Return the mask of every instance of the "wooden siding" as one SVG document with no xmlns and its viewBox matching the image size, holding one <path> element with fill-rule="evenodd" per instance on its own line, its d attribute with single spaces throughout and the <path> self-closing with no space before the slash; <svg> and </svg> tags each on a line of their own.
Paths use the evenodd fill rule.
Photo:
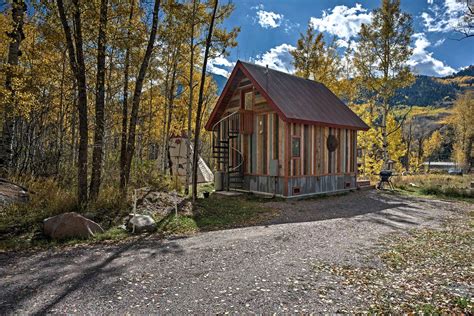
<svg viewBox="0 0 474 316">
<path fill-rule="evenodd" d="M 236 140 L 232 140 L 232 146 L 242 148 L 244 156 L 244 190 L 256 192 L 263 192 L 286 196 L 303 195 L 332 192 L 355 188 L 356 174 L 356 131 L 348 129 L 286 122 L 276 112 L 271 109 L 265 99 L 253 87 L 248 80 L 243 79 L 230 99 L 224 114 L 228 114 L 240 110 L 242 114 L 240 122 L 240 145 Z M 331 154 L 327 148 L 327 138 L 333 134 L 338 140 L 337 149 Z M 269 177 L 270 167 L 272 159 L 277 159 L 279 163 L 279 177 Z M 253 92 L 251 110 L 244 110 L 243 98 L 248 91 Z M 299 139 L 299 157 L 293 157 L 292 149 L 294 138 Z M 231 162 L 237 158 L 231 155 Z M 219 164 L 218 169 L 224 167 Z"/>
<path fill-rule="evenodd" d="M 288 196 L 306 195 L 313 194 L 317 194 L 334 192 L 352 189 L 355 189 L 356 185 L 356 179 L 354 175 L 328 175 L 326 176 L 310 176 L 294 177 L 289 179 L 288 186 Z M 293 194 L 293 188 L 299 188 L 299 194 Z"/>
<path fill-rule="evenodd" d="M 283 165 L 288 166 L 289 171 L 288 176 L 292 177 L 307 176 L 316 176 L 338 174 L 346 174 L 355 172 L 355 155 L 354 150 L 356 147 L 356 131 L 345 129 L 341 129 L 318 126 L 292 123 L 287 124 L 290 130 L 290 146 L 292 146 L 293 139 L 297 138 L 300 139 L 300 153 L 299 157 L 295 157 L 291 154 L 288 161 Z M 335 151 L 331 152 L 327 149 L 327 140 L 330 134 L 337 138 L 338 143 Z"/>
<path fill-rule="evenodd" d="M 338 175 L 316 176 L 306 176 L 289 178 L 287 184 L 285 184 L 285 177 L 277 177 L 253 175 L 246 175 L 244 178 L 243 190 L 251 192 L 257 192 L 273 194 L 282 196 L 295 197 L 303 195 L 320 194 L 355 189 L 356 187 L 356 177 L 353 175 Z M 298 187 L 299 193 L 295 194 L 293 189 Z"/>
<path fill-rule="evenodd" d="M 244 178 L 243 190 L 251 192 L 257 192 L 273 194 L 283 196 L 285 195 L 284 188 L 284 178 L 280 177 L 263 176 L 253 175 L 246 175 Z"/>
</svg>

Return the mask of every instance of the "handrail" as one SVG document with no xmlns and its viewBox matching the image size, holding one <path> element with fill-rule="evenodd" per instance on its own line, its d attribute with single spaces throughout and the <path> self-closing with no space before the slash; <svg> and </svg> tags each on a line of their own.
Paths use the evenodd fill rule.
<svg viewBox="0 0 474 316">
<path fill-rule="evenodd" d="M 244 157 L 243 152 L 236 148 L 236 147 L 232 146 L 231 142 L 229 140 L 228 147 L 229 151 L 233 151 L 237 153 L 239 155 L 240 161 L 238 165 L 231 168 L 230 168 L 229 164 L 229 160 L 225 165 L 227 169 L 227 173 L 229 176 L 229 172 L 231 172 L 237 170 L 243 166 L 244 162 Z M 216 127 L 224 121 L 229 119 L 233 117 L 234 115 L 238 115 L 240 112 L 239 110 L 234 112 L 233 112 L 223 117 L 212 126 L 213 138 L 213 147 L 214 145 L 214 132 L 216 132 Z M 227 129 L 227 137 L 229 137 L 229 130 L 230 126 L 228 124 Z M 229 188 L 229 182 L 228 184 L 228 190 Z"/>
<path fill-rule="evenodd" d="M 212 129 L 214 132 L 215 127 L 220 123 L 230 117 L 234 115 L 239 113 L 239 111 L 234 111 L 236 112 L 233 112 L 230 114 L 222 118 L 217 122 L 213 125 Z"/>
<path fill-rule="evenodd" d="M 243 160 L 244 156 L 242 152 L 236 148 L 232 146 L 230 146 L 230 149 L 234 150 L 236 152 L 240 155 L 241 159 L 239 160 L 241 160 L 240 164 L 234 167 L 229 169 L 229 171 L 233 171 L 239 168 L 243 165 L 244 161 Z"/>
</svg>

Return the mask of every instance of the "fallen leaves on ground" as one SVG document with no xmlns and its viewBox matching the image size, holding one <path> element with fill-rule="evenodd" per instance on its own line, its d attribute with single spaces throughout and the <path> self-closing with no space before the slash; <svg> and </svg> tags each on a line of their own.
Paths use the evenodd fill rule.
<svg viewBox="0 0 474 316">
<path fill-rule="evenodd" d="M 452 220 L 443 230 L 423 229 L 413 231 L 408 235 L 392 235 L 383 241 L 382 250 L 378 254 L 383 264 L 379 267 L 361 267 L 333 265 L 319 262 L 314 264 L 313 268 L 317 273 L 325 272 L 337 277 L 341 280 L 341 285 L 347 290 L 357 293 L 363 306 L 353 307 L 358 312 L 427 313 L 461 313 L 472 314 L 474 310 L 474 304 L 472 294 L 474 290 L 473 252 L 474 236 L 473 223 L 459 220 Z"/>
</svg>

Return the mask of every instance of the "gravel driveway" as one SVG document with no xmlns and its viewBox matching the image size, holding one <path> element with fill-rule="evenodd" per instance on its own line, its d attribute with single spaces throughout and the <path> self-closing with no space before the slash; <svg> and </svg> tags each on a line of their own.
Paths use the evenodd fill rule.
<svg viewBox="0 0 474 316">
<path fill-rule="evenodd" d="M 448 217 L 464 216 L 469 206 L 465 204 L 400 196 L 372 191 L 363 191 L 335 197 L 302 201 L 272 202 L 268 204 L 283 211 L 281 216 L 262 226 L 203 233 L 188 238 L 165 240 L 147 237 L 135 241 L 112 245 L 79 246 L 74 248 L 52 250 L 33 253 L 0 253 L 0 313 L 78 313 L 82 314 L 125 313 L 169 313 L 284 312 L 326 311 L 333 312 L 358 303 L 356 295 L 341 294 L 324 300 L 316 294 L 318 287 L 330 284 L 337 288 L 337 280 L 316 275 L 311 270 L 311 262 L 319 261 L 357 266 L 376 266 L 382 264 L 371 254 L 378 246 L 378 240 L 386 234 L 397 231 L 401 232 L 420 227 L 437 227 Z"/>
</svg>

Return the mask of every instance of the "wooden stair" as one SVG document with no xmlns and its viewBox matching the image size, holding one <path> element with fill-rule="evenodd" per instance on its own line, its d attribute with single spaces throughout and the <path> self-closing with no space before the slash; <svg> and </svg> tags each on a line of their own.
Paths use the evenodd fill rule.
<svg viewBox="0 0 474 316">
<path fill-rule="evenodd" d="M 240 136 L 238 120 L 231 123 L 232 116 L 230 116 L 228 121 L 224 125 L 224 121 L 219 122 L 220 125 L 215 125 L 213 131 L 219 134 L 224 136 L 213 138 L 213 146 L 212 151 L 213 157 L 217 163 L 222 164 L 225 175 L 226 190 L 235 189 L 243 189 L 244 180 L 243 171 L 243 154 L 237 149 L 231 146 L 234 139 L 239 143 L 239 138 Z M 232 163 L 230 157 L 234 157 Z M 224 129 L 222 134 L 220 129 Z"/>
<path fill-rule="evenodd" d="M 358 180 L 356 185 L 358 190 L 370 190 L 375 189 L 375 185 L 371 185 L 370 180 Z"/>
</svg>

